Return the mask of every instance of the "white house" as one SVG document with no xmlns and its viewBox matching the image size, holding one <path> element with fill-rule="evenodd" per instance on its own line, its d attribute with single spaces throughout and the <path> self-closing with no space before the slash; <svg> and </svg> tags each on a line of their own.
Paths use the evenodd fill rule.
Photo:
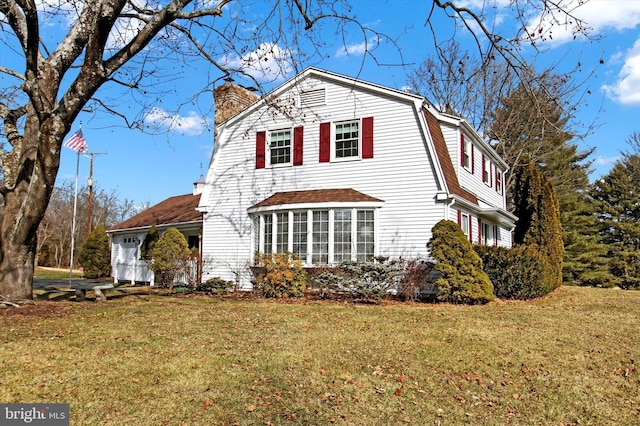
<svg viewBox="0 0 640 426">
<path fill-rule="evenodd" d="M 154 284 L 154 273 L 148 269 L 146 261 L 140 259 L 141 246 L 148 231 L 154 224 L 160 233 L 172 226 L 178 229 L 185 237 L 190 248 L 201 250 L 202 216 L 196 209 L 198 205 L 204 185 L 204 179 L 201 175 L 199 180 L 194 183 L 193 193 L 171 197 L 145 210 L 108 230 L 107 231 L 111 241 L 111 255 L 112 275 L 116 283 L 120 281 L 129 281 L 133 283 L 147 283 Z M 197 268 L 195 268 L 192 274 L 198 274 Z"/>
<path fill-rule="evenodd" d="M 511 234 L 516 218 L 506 210 L 504 175 L 507 165 L 464 119 L 439 113 L 423 97 L 315 68 L 308 68 L 261 99 L 219 124 L 212 158 L 198 209 L 203 215 L 202 253 L 206 263 L 203 279 L 218 277 L 237 281 L 242 288 L 251 288 L 250 266 L 256 253 L 289 252 L 300 257 L 308 267 L 336 264 L 345 260 L 365 261 L 377 256 L 412 258 L 428 258 L 427 243 L 431 237 L 431 229 L 439 220 L 448 219 L 458 223 L 472 243 L 511 246 Z"/>
</svg>

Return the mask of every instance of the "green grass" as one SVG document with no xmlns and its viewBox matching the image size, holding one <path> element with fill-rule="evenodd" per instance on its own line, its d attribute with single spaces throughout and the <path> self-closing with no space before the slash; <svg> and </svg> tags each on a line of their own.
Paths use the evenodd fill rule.
<svg viewBox="0 0 640 426">
<path fill-rule="evenodd" d="M 34 278 L 55 279 L 62 279 L 69 278 L 69 269 L 52 268 L 44 267 L 36 267 L 34 271 Z M 80 278 L 83 276 L 81 272 L 77 270 L 73 270 L 72 274 L 73 278 Z"/>
<path fill-rule="evenodd" d="M 66 402 L 71 404 L 71 424 L 192 425 L 235 424 L 245 425 L 322 424 L 377 425 L 383 424 L 450 425 L 559 424 L 602 425 L 638 424 L 640 420 L 640 376 L 635 364 L 640 358 L 640 292 L 586 288 L 566 287 L 543 299 L 529 302 L 492 303 L 484 306 L 389 304 L 380 306 L 330 302 L 280 302 L 258 299 L 239 300 L 143 295 L 117 296 L 105 303 L 42 302 L 38 305 L 0 310 L 1 344 L 0 402 Z"/>
</svg>

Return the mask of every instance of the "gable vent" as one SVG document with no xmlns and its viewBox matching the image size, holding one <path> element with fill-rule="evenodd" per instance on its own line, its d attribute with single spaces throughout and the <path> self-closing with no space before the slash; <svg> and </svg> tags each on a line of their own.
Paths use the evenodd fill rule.
<svg viewBox="0 0 640 426">
<path fill-rule="evenodd" d="M 301 106 L 306 106 L 308 107 L 313 106 L 324 105 L 326 101 L 326 91 L 323 87 L 322 89 L 318 89 L 300 92 L 300 100 Z"/>
</svg>

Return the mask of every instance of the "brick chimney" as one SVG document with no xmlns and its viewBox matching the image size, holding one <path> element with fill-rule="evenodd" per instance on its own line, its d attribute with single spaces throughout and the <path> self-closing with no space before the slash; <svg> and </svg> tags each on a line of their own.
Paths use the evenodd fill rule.
<svg viewBox="0 0 640 426">
<path fill-rule="evenodd" d="M 215 126 L 243 110 L 260 98 L 251 91 L 243 87 L 233 84 L 229 80 L 224 84 L 215 88 L 213 93 L 215 110 Z"/>
</svg>

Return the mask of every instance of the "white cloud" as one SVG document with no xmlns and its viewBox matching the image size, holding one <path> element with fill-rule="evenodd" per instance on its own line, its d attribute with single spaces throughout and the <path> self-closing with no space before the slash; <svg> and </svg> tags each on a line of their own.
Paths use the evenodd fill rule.
<svg viewBox="0 0 640 426">
<path fill-rule="evenodd" d="M 611 85 L 603 85 L 602 88 L 607 95 L 613 99 L 625 105 L 640 105 L 640 38 L 635 43 L 633 47 L 629 49 L 624 58 L 624 64 L 619 72 L 617 81 Z"/>
<path fill-rule="evenodd" d="M 580 34 L 574 34 L 576 28 L 575 19 L 581 19 L 591 35 L 602 35 L 611 30 L 618 32 L 623 30 L 635 28 L 640 22 L 640 2 L 625 0 L 592 0 L 584 3 L 580 0 L 561 0 L 559 4 L 559 9 L 552 8 L 550 13 L 544 15 L 538 14 L 530 19 L 528 26 L 529 33 L 538 35 L 538 41 L 543 40 L 552 44 L 557 45 L 571 41 L 576 37 Z"/>
<path fill-rule="evenodd" d="M 607 166 L 615 164 L 620 158 L 620 156 L 610 157 L 606 157 L 598 156 L 594 161 L 595 165 L 600 166 Z"/>
<path fill-rule="evenodd" d="M 358 44 L 346 45 L 340 48 L 336 53 L 336 57 L 340 57 L 357 55 L 361 55 L 365 53 L 368 49 L 366 41 Z"/>
<path fill-rule="evenodd" d="M 240 70 L 260 81 L 280 81 L 286 79 L 293 70 L 290 52 L 283 50 L 275 43 L 262 43 L 258 49 L 243 56 L 235 55 L 231 56 L 225 55 L 219 62 L 225 67 Z"/>
<path fill-rule="evenodd" d="M 147 125 L 164 127 L 169 131 L 173 131 L 178 132 L 184 135 L 193 136 L 197 136 L 203 133 L 207 125 L 207 120 L 194 112 L 189 112 L 187 116 L 181 116 L 176 114 L 172 115 L 160 108 L 152 108 L 147 114 L 144 119 L 144 121 Z"/>
</svg>

